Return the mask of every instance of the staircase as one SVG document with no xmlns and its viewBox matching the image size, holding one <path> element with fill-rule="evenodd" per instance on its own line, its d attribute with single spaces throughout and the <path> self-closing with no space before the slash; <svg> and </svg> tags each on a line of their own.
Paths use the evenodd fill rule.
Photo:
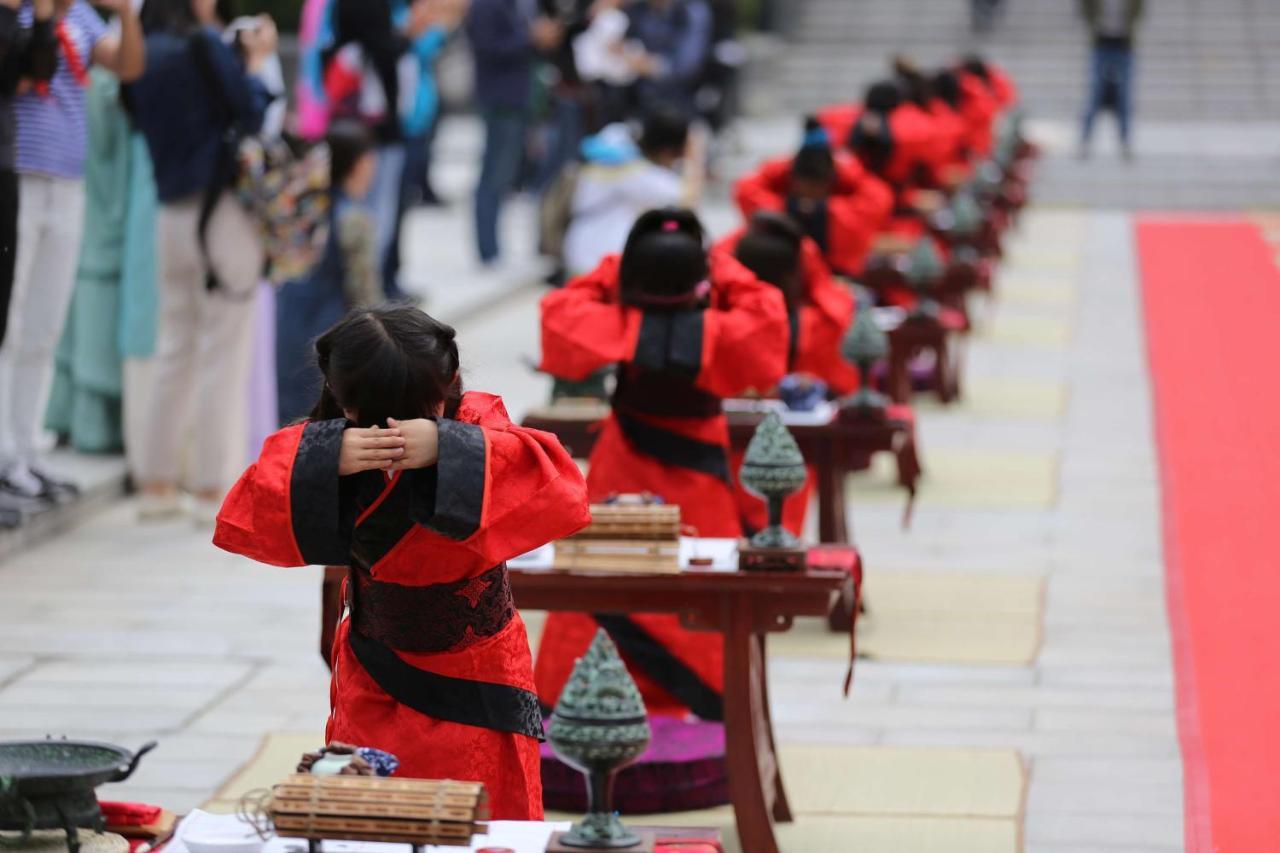
<svg viewBox="0 0 1280 853">
<path fill-rule="evenodd" d="M 927 67 L 939 65 L 970 51 L 979 51 L 1008 67 L 1019 85 L 1033 136 L 1046 152 L 1033 192 L 1040 203 L 1147 209 L 1233 210 L 1280 207 L 1280 0 L 1148 0 L 1137 43 L 1136 114 L 1136 161 L 1120 160 L 1109 116 L 1099 122 L 1093 159 L 1076 159 L 1078 124 L 1085 94 L 1090 39 L 1077 15 L 1078 0 L 1005 0 L 1005 15 L 990 34 L 976 37 L 969 28 L 969 0 L 778 0 L 786 30 L 781 40 L 765 50 L 750 71 L 745 100 L 747 112 L 781 127 L 771 155 L 795 144 L 800 116 L 826 104 L 860 99 L 869 83 L 887 74 L 889 56 L 903 52 Z"/>
<path fill-rule="evenodd" d="M 971 34 L 967 0 L 786 0 L 787 44 L 770 69 L 768 84 L 755 94 L 754 106 L 797 113 L 831 102 L 856 99 L 868 83 L 885 73 L 887 56 L 901 51 L 926 64 L 941 64 L 968 50 L 979 50 L 1007 66 L 1020 84 L 1026 101 L 1038 117 L 1074 118 L 1082 108 L 1089 41 L 1073 0 L 1006 0 L 1004 17 L 987 36 Z M 1280 3 L 1276 0 L 1148 0 L 1138 39 L 1137 103 L 1144 119 L 1188 121 L 1237 121 L 1280 116 Z"/>
</svg>

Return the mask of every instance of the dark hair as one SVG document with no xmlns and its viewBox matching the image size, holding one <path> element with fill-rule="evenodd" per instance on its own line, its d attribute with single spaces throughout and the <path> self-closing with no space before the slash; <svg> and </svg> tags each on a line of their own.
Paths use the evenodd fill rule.
<svg viewBox="0 0 1280 853">
<path fill-rule="evenodd" d="M 991 77 L 990 70 L 984 58 L 977 54 L 968 54 L 961 62 L 961 68 L 965 71 L 978 77 L 985 83 L 991 83 Z"/>
<path fill-rule="evenodd" d="M 658 154 L 665 152 L 680 152 L 684 150 L 688 139 L 690 124 L 689 118 L 681 112 L 667 107 L 657 107 L 645 117 L 639 146 L 646 155 Z"/>
<path fill-rule="evenodd" d="M 883 80 L 872 84 L 865 94 L 863 103 L 865 110 L 886 115 L 901 106 L 903 96 L 901 88 L 893 80 Z"/>
<path fill-rule="evenodd" d="M 333 191 L 338 191 L 363 157 L 376 149 L 376 141 L 365 123 L 350 119 L 338 119 L 330 125 L 326 138 L 330 153 L 330 185 Z"/>
<path fill-rule="evenodd" d="M 409 306 L 354 310 L 317 339 L 315 346 L 318 365 L 325 381 L 321 396 L 310 416 L 311 420 L 327 420 L 345 417 L 344 410 L 349 409 L 357 414 L 359 427 L 385 426 L 389 418 L 405 420 L 434 416 L 438 406 L 444 402 L 446 417 L 454 414 L 461 399 L 462 388 L 454 329 Z"/>
<path fill-rule="evenodd" d="M 922 107 L 927 106 L 933 95 L 932 83 L 929 79 L 913 61 L 906 57 L 901 55 L 894 58 L 893 67 L 895 78 L 904 99 Z"/>
<path fill-rule="evenodd" d="M 195 31 L 200 25 L 192 8 L 192 0 L 146 0 L 140 12 L 140 21 L 145 33 L 162 32 L 185 35 Z"/>
<path fill-rule="evenodd" d="M 961 93 L 958 79 L 955 74 L 947 70 L 943 70 L 934 75 L 932 84 L 935 95 L 954 109 L 958 109 L 961 102 Z"/>
<path fill-rule="evenodd" d="M 680 301 L 683 296 L 692 299 L 699 284 L 707 278 L 709 270 L 705 245 L 705 232 L 695 213 L 686 209 L 668 208 L 646 212 L 640 216 L 629 234 L 621 259 L 620 273 L 621 295 L 624 303 L 643 307 L 660 308 L 666 305 L 679 309 L 688 307 Z"/>
<path fill-rule="evenodd" d="M 804 142 L 792 161 L 792 177 L 826 183 L 831 182 L 835 176 L 835 164 L 830 142 L 820 122 L 814 116 L 805 119 L 805 133 Z"/>
<path fill-rule="evenodd" d="M 880 113 L 868 112 L 859 117 L 850 132 L 849 147 L 865 168 L 876 174 L 882 174 L 889 164 L 894 152 L 894 142 L 888 117 Z"/>
<path fill-rule="evenodd" d="M 753 215 L 745 233 L 738 242 L 735 252 L 736 258 L 762 281 L 784 289 L 800 265 L 803 230 L 794 220 L 784 214 L 771 211 L 760 211 Z"/>
</svg>

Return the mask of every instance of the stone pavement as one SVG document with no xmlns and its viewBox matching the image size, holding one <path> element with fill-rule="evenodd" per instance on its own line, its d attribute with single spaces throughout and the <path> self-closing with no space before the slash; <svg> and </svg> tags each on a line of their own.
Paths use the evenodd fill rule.
<svg viewBox="0 0 1280 853">
<path fill-rule="evenodd" d="M 1009 505 L 930 505 L 927 482 L 911 530 L 902 531 L 898 506 L 859 502 L 856 480 L 852 510 L 857 539 L 874 573 L 901 570 L 1037 575 L 1048 579 L 1043 647 L 1031 666 L 989 666 L 860 662 L 853 700 L 839 699 L 840 663 L 831 659 L 784 659 L 771 666 L 778 730 L 783 742 L 1014 747 L 1031 770 L 1025 824 L 1026 849 L 1033 853 L 1166 852 L 1181 849 L 1181 771 L 1175 728 L 1158 525 L 1158 498 L 1129 219 L 1119 212 L 1031 211 L 1013 245 L 1001 285 L 1005 290 L 968 348 L 966 374 L 976 394 L 953 410 L 924 406 L 920 417 L 924 460 L 965 453 L 1017 459 L 1049 458 L 1056 475 L 1047 499 Z M 316 650 L 319 574 L 315 569 L 275 570 L 218 552 L 187 522 L 141 527 L 127 502 L 89 520 L 78 530 L 0 564 L 0 738 L 66 733 L 136 746 L 153 736 L 162 742 L 133 781 L 112 791 L 185 810 L 201 803 L 250 755 L 266 731 L 320 732 L 327 707 L 327 679 Z M 521 363 L 536 357 L 536 290 L 525 289 L 459 325 L 468 385 L 504 394 L 515 417 L 545 399 L 548 384 Z M 976 388 L 996 382 L 1029 389 L 1066 385 L 1068 401 L 1060 415 L 985 404 Z M 717 202 L 707 218 L 724 223 L 731 213 Z M 975 491 L 1005 487 L 995 479 L 973 482 Z"/>
</svg>

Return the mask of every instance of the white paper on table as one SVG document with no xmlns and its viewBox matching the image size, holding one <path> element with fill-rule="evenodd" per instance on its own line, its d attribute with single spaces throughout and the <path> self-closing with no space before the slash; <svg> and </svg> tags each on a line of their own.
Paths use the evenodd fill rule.
<svg viewBox="0 0 1280 853">
<path fill-rule="evenodd" d="M 488 847 L 508 848 L 518 853 L 544 853 L 552 832 L 569 830 L 571 823 L 557 823 L 494 821 L 487 824 L 488 833 L 475 837 L 470 847 L 442 846 L 426 846 L 428 853 L 470 853 Z M 182 821 L 166 848 L 166 853 L 191 853 L 184 840 L 187 833 L 232 838 L 254 838 L 253 830 L 233 815 L 215 815 L 196 809 Z M 407 845 L 364 842 L 326 841 L 322 848 L 329 853 L 403 853 Z M 261 847 L 262 853 L 290 853 L 307 850 L 307 842 L 291 838 L 272 838 Z"/>
<path fill-rule="evenodd" d="M 838 408 L 835 403 L 825 400 L 819 403 L 810 411 L 789 410 L 781 400 L 767 399 L 761 400 L 732 399 L 723 401 L 726 413 L 766 414 L 777 411 L 785 425 L 794 426 L 826 425 L 832 422 L 836 416 Z"/>
<path fill-rule="evenodd" d="M 895 306 L 872 307 L 872 316 L 877 326 L 881 331 L 888 332 L 897 329 L 905 321 L 907 313 L 903 308 Z"/>
<path fill-rule="evenodd" d="M 680 537 L 679 561 L 682 567 L 689 568 L 691 559 L 697 557 L 713 559 L 711 571 L 736 571 L 738 566 L 738 540 L 731 538 L 704 538 Z M 526 554 L 508 561 L 508 565 L 513 568 L 535 570 L 547 570 L 554 567 L 555 557 L 555 544 L 551 543 Z M 701 571 L 706 571 L 706 567 L 700 567 Z"/>
</svg>

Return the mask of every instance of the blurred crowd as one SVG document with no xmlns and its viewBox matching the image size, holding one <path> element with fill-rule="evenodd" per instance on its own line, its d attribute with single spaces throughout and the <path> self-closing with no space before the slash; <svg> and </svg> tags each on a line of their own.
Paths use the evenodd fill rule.
<svg viewBox="0 0 1280 853">
<path fill-rule="evenodd" d="M 211 520 L 254 435 L 307 415 L 319 388 L 311 341 L 352 307 L 409 299 L 401 285 L 400 237 L 406 213 L 418 204 L 442 204 L 431 179 L 433 146 L 442 113 L 437 65 L 454 38 L 467 41 L 474 60 L 473 106 L 484 124 L 484 142 L 472 204 L 477 270 L 503 264 L 499 225 L 505 200 L 521 189 L 542 200 L 540 246 L 554 263 L 553 280 L 593 266 L 603 252 L 618 248 L 637 213 L 654 206 L 695 202 L 708 142 L 734 116 L 737 72 L 743 61 L 736 0 L 302 0 L 299 8 L 296 75 L 282 67 L 276 23 L 267 15 L 242 16 L 233 0 L 0 0 L 0 322 L 0 526 L 16 527 L 44 507 L 75 499 L 78 489 L 45 463 L 46 431 L 84 452 L 125 452 L 145 520 L 192 512 L 202 524 Z"/>
</svg>

